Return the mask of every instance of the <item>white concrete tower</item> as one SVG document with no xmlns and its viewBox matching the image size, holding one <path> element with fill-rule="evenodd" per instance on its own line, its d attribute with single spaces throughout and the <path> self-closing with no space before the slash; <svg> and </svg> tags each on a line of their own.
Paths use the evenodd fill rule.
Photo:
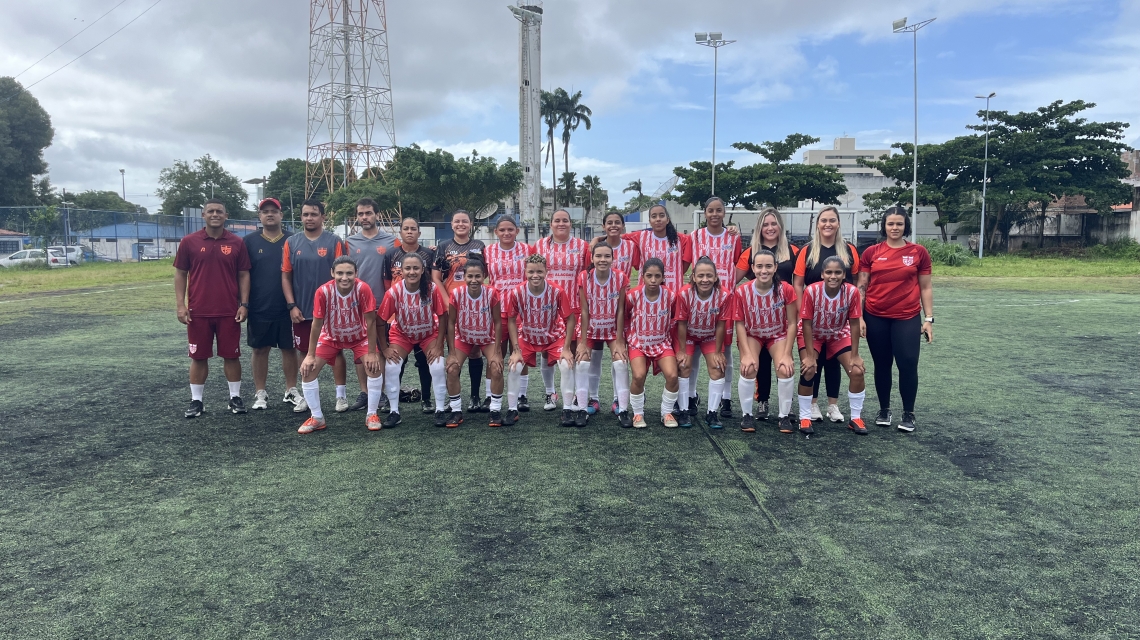
<svg viewBox="0 0 1140 640">
<path fill-rule="evenodd" d="M 539 229 L 541 206 L 541 145 L 542 137 L 540 68 L 541 64 L 541 28 L 543 9 L 541 0 L 523 0 L 520 5 L 508 7 L 520 22 L 519 58 L 520 80 L 519 106 L 520 144 L 519 161 L 523 169 L 523 184 L 518 197 L 520 218 L 523 225 L 534 224 L 535 238 L 542 236 Z"/>
</svg>

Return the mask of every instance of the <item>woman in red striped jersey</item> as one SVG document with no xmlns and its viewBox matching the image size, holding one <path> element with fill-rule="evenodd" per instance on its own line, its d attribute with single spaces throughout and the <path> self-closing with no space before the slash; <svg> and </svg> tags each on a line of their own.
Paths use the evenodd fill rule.
<svg viewBox="0 0 1140 640">
<path fill-rule="evenodd" d="M 535 252 L 546 257 L 548 280 L 564 291 L 568 298 L 572 314 L 579 314 L 578 275 L 589 266 L 589 246 L 585 240 L 571 236 L 571 220 L 568 212 L 562 208 L 553 213 L 550 224 L 551 236 L 541 238 L 535 245 Z M 545 384 L 544 410 L 553 410 L 557 407 L 554 380 L 554 361 L 544 360 L 544 364 L 540 370 Z"/>
<path fill-rule="evenodd" d="M 636 236 L 626 233 L 624 216 L 619 212 L 608 212 L 603 219 L 604 236 L 594 239 L 592 244 L 605 243 L 611 248 L 613 256 L 611 269 L 623 275 L 628 285 L 635 264 L 639 263 L 639 252 L 636 242 Z M 602 364 L 602 345 L 596 343 L 590 360 L 588 413 L 592 415 L 600 410 L 599 390 Z M 618 413 L 618 400 L 615 394 L 612 407 L 614 414 Z M 624 383 L 628 388 L 628 377 Z"/>
<path fill-rule="evenodd" d="M 506 306 L 504 300 L 508 292 L 526 282 L 526 258 L 534 253 L 534 248 L 517 240 L 519 229 L 513 217 L 504 216 L 495 224 L 495 231 L 498 241 L 486 247 L 484 253 L 489 284 L 501 294 L 502 318 L 497 339 L 501 352 L 501 358 L 505 358 L 510 354 L 511 343 L 507 335 Z M 520 377 L 520 393 L 518 397 L 518 411 L 525 412 L 530 410 L 527 395 L 529 380 L 528 371 L 525 367 Z M 492 395 L 488 387 L 488 396 Z"/>
<path fill-rule="evenodd" d="M 374 431 L 382 429 L 377 410 L 383 390 L 383 368 L 378 348 L 376 318 L 376 303 L 369 286 L 357 278 L 357 263 L 347 256 L 341 256 L 334 260 L 331 272 L 333 280 L 319 287 L 315 292 L 308 353 L 300 367 L 303 391 L 311 416 L 298 428 L 298 433 L 305 434 L 324 429 L 326 424 L 320 404 L 318 375 L 325 365 L 333 361 L 346 349 L 353 352 L 356 363 L 364 365 L 367 377 L 368 400 L 365 424 L 368 429 Z"/>
<path fill-rule="evenodd" d="M 386 292 L 378 312 L 378 331 L 380 343 L 387 362 L 385 369 L 386 382 L 385 389 L 391 408 L 388 418 L 384 421 L 384 427 L 394 427 L 401 422 L 399 409 L 400 395 L 400 373 L 404 360 L 416 345 L 420 346 L 427 358 L 435 399 L 435 425 L 441 427 L 446 426 L 448 417 L 445 411 L 445 398 L 447 391 L 445 364 L 443 357 L 448 325 L 439 323 L 442 316 L 446 323 L 447 306 L 439 286 L 430 280 L 424 260 L 417 253 L 409 253 L 403 257 L 401 269 L 403 277 Z M 385 339 L 385 326 L 389 330 Z"/>
<path fill-rule="evenodd" d="M 665 376 L 665 388 L 661 402 L 662 425 L 671 428 L 680 424 L 672 412 L 678 397 L 678 368 L 676 356 L 686 338 L 683 327 L 675 333 L 675 296 L 664 284 L 665 268 L 660 258 L 650 258 L 641 266 L 641 283 L 626 296 L 626 308 L 630 324 L 625 334 L 629 345 L 629 356 L 632 379 L 630 386 L 630 402 L 633 415 L 631 426 L 635 428 L 645 428 L 644 408 L 645 402 L 644 386 L 651 364 L 655 373 L 659 371 Z"/>
<path fill-rule="evenodd" d="M 741 430 L 747 432 L 755 432 L 752 394 L 761 360 L 760 354 L 767 352 L 776 366 L 778 385 L 779 430 L 783 433 L 795 432 L 795 422 L 790 416 L 795 387 L 792 351 L 799 313 L 796 294 L 792 285 L 779 279 L 777 258 L 769 251 L 762 249 L 754 254 L 753 264 L 754 280 L 742 283 L 735 291 L 734 313 L 741 356 L 740 375 L 738 386 L 741 396 L 742 413 Z"/>
<path fill-rule="evenodd" d="M 839 256 L 831 256 L 822 262 L 822 281 L 810 285 L 803 291 L 800 315 L 803 337 L 806 347 L 800 350 L 801 368 L 799 395 L 800 432 L 806 435 L 813 434 L 811 411 L 813 380 L 818 374 L 817 362 L 820 357 L 837 360 L 847 373 L 850 381 L 848 394 L 851 416 L 848 427 L 859 435 L 866 435 L 867 431 L 860 415 L 865 397 L 864 360 L 858 355 L 861 309 L 861 296 L 855 286 L 845 281 L 847 270 L 844 261 Z"/>
<path fill-rule="evenodd" d="M 634 233 L 638 250 L 638 262 L 635 267 L 643 271 L 643 266 L 649 259 L 656 258 L 663 263 L 664 274 L 663 286 L 675 293 L 684 285 L 684 275 L 693 259 L 689 236 L 679 233 L 674 226 L 665 205 L 655 204 L 649 210 L 648 215 L 651 228 Z"/>
<path fill-rule="evenodd" d="M 694 265 L 689 284 L 682 288 L 677 297 L 677 325 L 683 328 L 686 338 L 683 351 L 677 355 L 680 379 L 681 415 L 677 416 L 680 426 L 692 426 L 689 409 L 684 403 L 686 394 L 685 381 L 690 380 L 695 388 L 695 378 L 690 378 L 690 373 L 696 369 L 696 361 L 703 355 L 706 361 L 709 373 L 707 426 L 712 429 L 722 428 L 717 409 L 722 389 L 725 385 L 726 361 L 724 344 L 731 339 L 726 327 L 733 318 L 733 301 L 731 292 L 725 291 L 721 285 L 714 262 L 708 257 L 700 257 Z M 690 406 L 695 409 L 695 398 Z"/>
<path fill-rule="evenodd" d="M 729 230 L 724 224 L 725 208 L 723 200 L 716 196 L 712 196 L 704 203 L 704 211 L 706 226 L 696 230 L 691 234 L 692 255 L 695 260 L 707 256 L 715 265 L 720 286 L 727 294 L 732 295 L 736 263 L 742 252 L 740 237 L 735 228 Z M 682 411 L 687 411 L 690 404 L 690 395 L 694 396 L 699 373 L 700 363 L 697 359 L 688 376 L 682 376 L 681 385 L 680 406 Z M 725 372 L 733 369 L 732 348 L 732 323 L 728 324 L 724 345 Z M 731 389 L 726 386 L 722 391 L 720 410 L 722 417 L 732 418 Z M 709 405 L 710 410 L 717 410 L 716 406 Z M 691 413 L 697 412 L 695 407 Z"/>
<path fill-rule="evenodd" d="M 863 255 L 864 270 L 859 274 L 859 288 L 862 293 L 865 307 L 860 331 L 866 338 L 875 366 L 875 382 L 880 408 L 875 424 L 890 427 L 892 419 L 890 408 L 892 363 L 897 366 L 899 373 L 899 389 L 903 405 L 903 415 L 897 429 L 912 433 L 915 428 L 914 406 L 918 388 L 919 348 L 923 334 L 929 343 L 933 338 L 933 296 L 931 276 L 931 259 L 925 247 L 907 241 L 910 231 L 910 219 L 905 209 L 893 206 L 885 212 L 880 230 L 886 241 L 868 248 Z"/>
<path fill-rule="evenodd" d="M 486 357 L 491 383 L 488 390 L 490 419 L 488 424 L 493 427 L 503 426 L 501 410 L 503 388 L 502 359 L 497 342 L 499 335 L 502 315 L 499 294 L 493 287 L 483 285 L 485 270 L 482 262 L 470 257 L 464 265 L 465 287 L 453 289 L 450 296 L 448 315 L 450 329 L 447 333 L 449 344 L 449 355 L 447 361 L 447 382 L 451 414 L 446 427 L 457 428 L 463 421 L 460 374 L 463 362 L 473 354 L 480 353 Z"/>
<path fill-rule="evenodd" d="M 525 366 L 535 367 L 538 353 L 542 353 L 548 362 L 557 362 L 563 373 L 563 388 L 575 389 L 574 370 L 573 338 L 576 332 L 577 315 L 571 311 L 570 302 L 564 291 L 547 279 L 547 259 L 541 254 L 533 254 L 526 259 L 526 283 L 511 291 L 507 297 L 508 328 L 513 350 L 508 369 L 508 405 L 512 416 L 516 416 L 519 380 Z M 586 426 L 586 414 L 583 406 L 576 412 L 574 405 L 575 394 L 572 392 L 563 396 L 563 426 Z"/>
<path fill-rule="evenodd" d="M 602 345 L 608 345 L 611 353 L 613 387 L 618 398 L 619 410 L 619 423 L 626 427 L 630 419 L 627 409 L 629 398 L 627 351 L 624 339 L 625 329 L 624 304 L 628 286 L 627 278 L 612 268 L 613 250 L 606 242 L 600 242 L 593 246 L 591 252 L 593 267 L 579 275 L 580 317 L 581 336 L 577 348 L 576 380 L 579 406 L 586 405 L 591 368 L 595 360 L 601 361 Z"/>
</svg>

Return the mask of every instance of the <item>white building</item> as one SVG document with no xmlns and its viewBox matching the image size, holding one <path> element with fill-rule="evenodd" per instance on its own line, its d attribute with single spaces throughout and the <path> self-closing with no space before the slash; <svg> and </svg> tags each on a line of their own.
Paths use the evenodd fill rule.
<svg viewBox="0 0 1140 640">
<path fill-rule="evenodd" d="M 834 167 L 845 176 L 882 176 L 882 172 L 857 164 L 858 159 L 874 160 L 891 153 L 890 149 L 867 149 L 861 150 L 856 148 L 856 139 L 852 137 L 834 138 L 833 150 L 819 149 L 805 151 L 803 160 L 805 164 L 825 165 Z"/>
</svg>

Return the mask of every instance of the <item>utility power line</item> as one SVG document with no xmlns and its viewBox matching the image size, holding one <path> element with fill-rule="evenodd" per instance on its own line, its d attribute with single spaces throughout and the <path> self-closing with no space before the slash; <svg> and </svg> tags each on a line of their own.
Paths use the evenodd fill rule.
<svg viewBox="0 0 1140 640">
<path fill-rule="evenodd" d="M 70 38 L 12 78 L 17 79 L 21 76 L 67 44 L 86 31 L 127 1 L 128 0 L 122 0 Z"/>
</svg>

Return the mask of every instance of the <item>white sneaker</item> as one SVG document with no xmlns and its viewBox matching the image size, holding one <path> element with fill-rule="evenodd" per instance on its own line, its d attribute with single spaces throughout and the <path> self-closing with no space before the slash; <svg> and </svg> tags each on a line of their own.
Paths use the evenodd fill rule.
<svg viewBox="0 0 1140 640">
<path fill-rule="evenodd" d="M 296 399 L 294 406 L 293 413 L 301 413 L 308 412 L 309 408 L 306 401 L 304 397 L 299 395 Z"/>
<path fill-rule="evenodd" d="M 544 403 L 544 410 L 549 411 L 555 410 L 557 406 L 558 393 L 549 393 L 545 394 Z"/>
<path fill-rule="evenodd" d="M 267 409 L 268 401 L 268 393 L 264 390 L 258 390 L 255 395 L 255 399 L 251 408 L 254 410 L 263 410 Z"/>
<path fill-rule="evenodd" d="M 290 387 L 286 392 L 281 402 L 295 405 L 299 400 L 303 402 L 303 396 L 296 387 Z"/>
<path fill-rule="evenodd" d="M 837 423 L 841 423 L 845 420 L 837 405 L 828 403 L 827 416 L 830 421 Z"/>
<path fill-rule="evenodd" d="M 811 406 L 811 411 L 810 415 L 813 422 L 818 422 L 822 421 L 823 417 L 817 403 L 813 403 Z"/>
<path fill-rule="evenodd" d="M 350 408 L 350 404 L 347 398 L 342 398 L 338 397 L 336 400 L 335 412 L 345 412 Z"/>
</svg>

